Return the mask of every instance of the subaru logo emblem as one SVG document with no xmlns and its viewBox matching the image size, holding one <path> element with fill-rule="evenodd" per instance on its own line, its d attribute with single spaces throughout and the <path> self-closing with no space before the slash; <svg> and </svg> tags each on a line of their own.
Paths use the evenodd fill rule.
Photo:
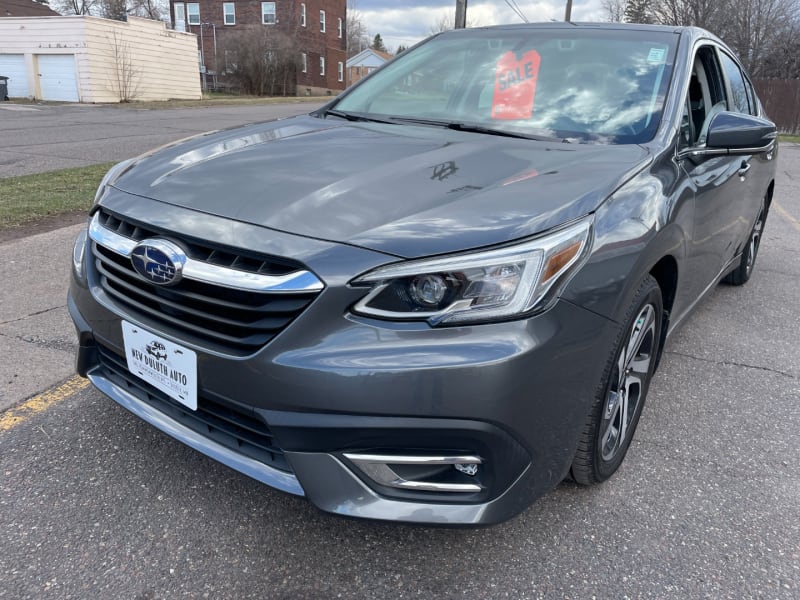
<svg viewBox="0 0 800 600">
<path fill-rule="evenodd" d="M 148 239 L 138 244 L 132 251 L 131 260 L 133 267 L 140 276 L 149 282 L 159 285 L 174 285 L 181 280 L 183 267 L 187 259 L 185 252 L 177 245 L 166 240 L 158 239 Z"/>
</svg>

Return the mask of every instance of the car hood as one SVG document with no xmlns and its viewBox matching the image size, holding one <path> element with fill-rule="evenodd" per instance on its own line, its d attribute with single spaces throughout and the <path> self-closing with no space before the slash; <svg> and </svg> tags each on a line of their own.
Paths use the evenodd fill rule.
<svg viewBox="0 0 800 600">
<path fill-rule="evenodd" d="M 608 195 L 650 159 L 646 148 L 633 145 L 593 145 L 535 141 L 456 131 L 436 127 L 352 122 L 306 116 L 203 135 L 142 156 L 112 186 L 128 193 L 293 234 L 354 245 L 403 257 L 418 257 L 502 243 L 535 234 L 592 212 Z"/>
</svg>

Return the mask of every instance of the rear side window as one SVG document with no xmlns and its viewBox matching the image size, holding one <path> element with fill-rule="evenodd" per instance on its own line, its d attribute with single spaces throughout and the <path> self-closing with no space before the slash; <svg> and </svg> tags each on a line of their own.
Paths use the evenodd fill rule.
<svg viewBox="0 0 800 600">
<path fill-rule="evenodd" d="M 731 94 L 729 109 L 744 114 L 755 114 L 755 107 L 751 106 L 752 98 L 752 91 L 748 90 L 749 86 L 736 62 L 729 56 L 725 53 L 721 52 L 720 57 L 724 72 L 729 83 Z"/>
</svg>

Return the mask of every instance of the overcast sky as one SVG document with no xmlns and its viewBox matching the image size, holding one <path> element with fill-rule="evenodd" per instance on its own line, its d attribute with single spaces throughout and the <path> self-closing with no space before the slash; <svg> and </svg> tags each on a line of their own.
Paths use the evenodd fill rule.
<svg viewBox="0 0 800 600">
<path fill-rule="evenodd" d="M 380 33 L 389 50 L 395 50 L 399 44 L 408 46 L 419 41 L 428 35 L 433 26 L 444 15 L 453 20 L 455 11 L 456 0 L 355 0 L 356 7 L 361 14 L 371 36 Z M 516 23 L 522 22 L 505 0 L 468 0 L 467 19 L 477 25 Z M 566 2 L 562 0 L 542 0 L 536 1 L 516 0 L 516 3 L 529 21 L 563 20 Z M 592 21 L 603 20 L 604 13 L 601 7 L 602 0 L 573 0 L 572 21 Z"/>
</svg>

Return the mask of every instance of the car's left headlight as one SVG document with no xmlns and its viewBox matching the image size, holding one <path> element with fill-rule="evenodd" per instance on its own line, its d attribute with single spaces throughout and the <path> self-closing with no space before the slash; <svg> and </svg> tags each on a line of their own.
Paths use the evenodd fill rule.
<svg viewBox="0 0 800 600">
<path fill-rule="evenodd" d="M 95 205 L 99 203 L 105 193 L 107 187 L 111 185 L 134 164 L 135 160 L 133 159 L 128 159 L 114 165 L 109 170 L 102 179 L 97 189 L 93 204 Z"/>
<path fill-rule="evenodd" d="M 72 265 L 75 278 L 83 284 L 85 281 L 85 252 L 87 243 L 88 227 L 84 227 L 78 234 L 74 243 L 72 257 Z"/>
<path fill-rule="evenodd" d="M 430 259 L 408 261 L 377 268 L 357 278 L 351 284 L 355 286 L 372 285 L 372 290 L 354 306 L 353 312 L 383 319 L 409 321 L 426 320 L 430 325 L 473 323 L 518 318 L 548 308 L 589 253 L 592 239 L 593 215 L 564 227 L 524 242 L 495 249 Z"/>
</svg>

